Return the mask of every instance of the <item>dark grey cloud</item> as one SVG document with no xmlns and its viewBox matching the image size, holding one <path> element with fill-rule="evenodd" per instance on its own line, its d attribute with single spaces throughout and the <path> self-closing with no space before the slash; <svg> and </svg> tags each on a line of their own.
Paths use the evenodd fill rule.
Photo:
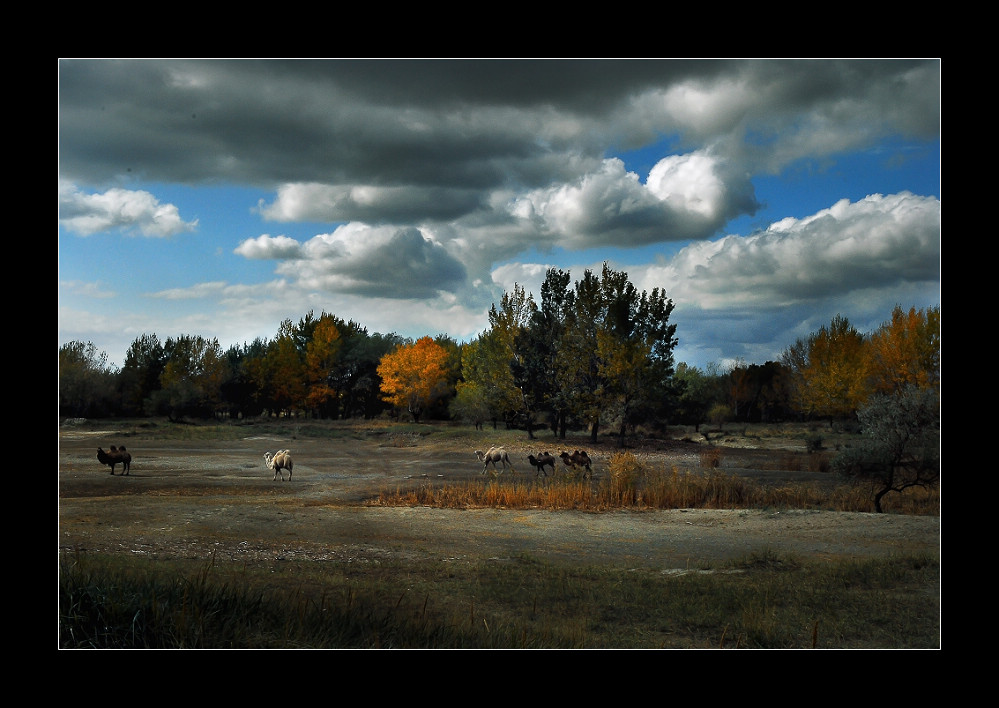
<svg viewBox="0 0 999 708">
<path fill-rule="evenodd" d="M 448 224 L 493 223 L 544 244 L 577 250 L 603 245 L 630 246 L 711 238 L 732 218 L 754 214 L 759 206 L 750 180 L 754 174 L 778 172 L 803 156 L 818 158 L 873 142 L 885 134 L 937 134 L 939 124 L 939 63 L 934 61 L 422 60 L 68 60 L 60 63 L 60 169 L 63 179 L 97 191 L 144 181 L 193 184 L 249 184 L 275 190 L 276 197 L 260 214 L 276 221 L 356 222 L 439 229 Z M 638 147 L 661 139 L 674 135 L 672 150 L 649 174 L 636 174 L 606 162 L 608 147 Z M 493 251 L 500 235 L 480 228 L 481 248 Z M 500 258 L 515 255 L 520 238 Z"/>
<path fill-rule="evenodd" d="M 64 178 L 95 187 L 129 175 L 155 181 L 200 183 L 217 181 L 274 186 L 287 182 L 428 186 L 491 189 L 506 185 L 542 187 L 602 157 L 608 144 L 632 148 L 667 135 L 717 141 L 734 134 L 782 135 L 789 126 L 820 119 L 828 135 L 839 135 L 838 126 L 871 134 L 893 128 L 924 134 L 938 130 L 939 67 L 936 62 L 880 61 L 820 62 L 628 60 L 616 61 L 258 61 L 68 60 L 60 63 L 60 165 Z M 699 101 L 708 108 L 699 115 Z"/>
<path fill-rule="evenodd" d="M 254 206 L 262 222 L 328 224 L 327 232 L 310 238 L 267 235 L 268 223 L 226 252 L 256 262 L 272 260 L 278 280 L 262 289 L 227 283 L 227 300 L 247 300 L 239 315 L 251 319 L 297 306 L 332 309 L 331 300 L 363 308 L 364 298 L 384 299 L 413 321 L 471 328 L 512 277 L 543 275 L 537 256 L 561 249 L 585 254 L 594 249 L 690 242 L 671 261 L 632 270 L 647 287 L 666 286 L 678 305 L 676 316 L 714 358 L 740 351 L 750 358 L 812 323 L 827 324 L 831 306 L 873 317 L 889 311 L 899 293 L 939 292 L 939 200 L 898 192 L 867 203 L 814 206 L 816 213 L 754 234 L 721 238 L 728 223 L 760 210 L 754 179 L 833 163 L 842 155 L 884 143 L 940 139 L 940 60 L 925 60 L 231 60 L 64 60 L 59 63 L 60 224 L 75 235 L 107 231 L 164 236 L 198 229 L 198 222 L 155 192 L 155 185 L 236 185 L 268 190 L 273 196 Z M 655 145 L 659 150 L 639 173 L 617 158 L 623 152 Z M 203 294 L 215 291 L 185 284 L 177 292 Z M 392 308 L 378 305 L 383 322 Z"/>
</svg>

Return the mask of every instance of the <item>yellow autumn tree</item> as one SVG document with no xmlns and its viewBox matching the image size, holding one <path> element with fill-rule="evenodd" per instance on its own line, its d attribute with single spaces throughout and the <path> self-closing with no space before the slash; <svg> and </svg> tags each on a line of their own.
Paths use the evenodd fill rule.
<svg viewBox="0 0 999 708">
<path fill-rule="evenodd" d="M 801 378 L 801 401 L 808 413 L 829 418 L 844 417 L 851 415 L 863 405 L 870 393 L 867 377 L 867 361 L 864 336 L 851 325 L 846 317 L 836 315 L 828 327 L 823 326 L 804 343 L 805 360 L 800 363 L 801 369 L 797 373 Z"/>
<path fill-rule="evenodd" d="M 330 373 L 336 364 L 342 347 L 342 335 L 332 316 L 325 315 L 316 323 L 311 339 L 306 346 L 305 365 L 308 392 L 306 396 L 306 405 L 314 411 L 318 411 L 324 415 L 329 414 L 339 393 L 330 384 Z"/>
<path fill-rule="evenodd" d="M 399 408 L 407 410 L 417 422 L 424 411 L 446 393 L 448 352 L 430 336 L 424 336 L 412 344 L 404 344 L 382 357 L 376 371 L 381 379 L 381 392 L 385 401 Z"/>
<path fill-rule="evenodd" d="M 940 390 L 940 307 L 917 310 L 914 306 L 906 312 L 899 305 L 893 309 L 891 320 L 885 323 L 869 337 L 866 348 L 872 393 L 894 395 L 912 386 L 922 389 Z"/>
<path fill-rule="evenodd" d="M 304 408 L 306 395 L 303 357 L 296 343 L 296 332 L 291 320 L 284 320 L 281 324 L 276 338 L 269 344 L 264 363 L 264 368 L 266 373 L 268 406 L 279 416 L 284 412 L 291 414 L 292 410 Z"/>
</svg>

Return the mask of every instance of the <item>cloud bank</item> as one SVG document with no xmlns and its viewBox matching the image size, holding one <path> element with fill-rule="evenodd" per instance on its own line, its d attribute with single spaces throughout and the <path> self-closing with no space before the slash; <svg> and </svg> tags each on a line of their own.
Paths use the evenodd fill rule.
<svg viewBox="0 0 999 708">
<path fill-rule="evenodd" d="M 628 273 L 640 288 L 664 287 L 676 304 L 681 360 L 764 359 L 839 312 L 865 318 L 886 317 L 895 303 L 925 306 L 939 303 L 940 196 L 899 189 L 837 199 L 747 234 L 725 234 L 732 220 L 754 216 L 766 206 L 757 194 L 759 180 L 828 169 L 846 154 L 892 148 L 892 158 L 904 159 L 906 147 L 940 139 L 940 62 L 933 60 L 693 60 L 689 61 L 375 60 L 66 60 L 60 62 L 60 227 L 68 238 L 114 234 L 160 238 L 186 233 L 227 243 L 223 278 L 153 290 L 157 300 L 198 300 L 213 313 L 205 320 L 246 332 L 255 335 L 268 316 L 271 336 L 282 318 L 300 316 L 312 308 L 351 317 L 375 330 L 470 337 L 485 328 L 487 308 L 516 283 L 538 294 L 545 267 L 598 270 L 603 259 Z M 205 219 L 183 216 L 185 207 L 156 197 L 158 184 L 208 190 L 223 185 L 250 186 L 271 196 L 237 207 L 261 221 L 256 234 L 205 235 Z M 60 331 L 77 338 L 68 322 L 112 321 L 83 315 L 86 288 L 78 285 L 61 293 Z M 240 263 L 272 266 L 270 282 L 241 280 Z M 271 235 L 277 225 L 317 224 L 309 235 Z M 155 322 L 160 315 L 146 312 L 133 319 Z"/>
</svg>

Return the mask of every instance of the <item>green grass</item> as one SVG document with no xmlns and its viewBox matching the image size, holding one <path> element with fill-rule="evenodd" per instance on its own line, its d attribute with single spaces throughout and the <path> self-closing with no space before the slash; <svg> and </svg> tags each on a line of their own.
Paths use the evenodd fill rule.
<svg viewBox="0 0 999 708">
<path fill-rule="evenodd" d="M 67 554 L 60 561 L 60 647 L 65 648 L 416 648 L 428 649 L 517 648 L 909 648 L 940 648 L 939 562 L 928 557 L 902 556 L 878 560 L 809 561 L 772 554 L 751 556 L 721 568 L 672 573 L 556 565 L 525 555 L 508 561 L 404 563 L 295 562 L 267 568 L 202 561 L 147 562 L 140 566 L 119 557 Z"/>
</svg>

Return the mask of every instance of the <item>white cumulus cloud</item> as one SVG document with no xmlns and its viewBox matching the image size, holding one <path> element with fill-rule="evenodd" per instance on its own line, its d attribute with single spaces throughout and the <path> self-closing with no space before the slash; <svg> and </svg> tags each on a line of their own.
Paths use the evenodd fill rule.
<svg viewBox="0 0 999 708">
<path fill-rule="evenodd" d="M 358 223 L 349 223 L 331 233 L 319 234 L 301 246 L 301 259 L 280 263 L 276 271 L 305 289 L 389 298 L 435 297 L 442 292 L 454 292 L 465 284 L 466 268 L 440 244 L 416 228 L 376 227 Z"/>
<path fill-rule="evenodd" d="M 195 230 L 199 220 L 186 222 L 181 219 L 178 208 L 171 204 L 161 204 L 157 198 L 147 191 L 113 188 L 102 193 L 86 194 L 69 183 L 59 182 L 59 221 L 69 231 L 86 236 L 105 231 L 116 230 L 129 234 L 137 232 L 145 236 L 166 237 Z"/>
<path fill-rule="evenodd" d="M 940 200 L 903 192 L 893 195 L 871 195 L 854 203 L 843 199 L 832 207 L 803 219 L 783 219 L 761 232 L 747 236 L 728 236 L 713 242 L 699 242 L 682 249 L 667 266 L 648 268 L 661 282 L 669 283 L 675 296 L 707 309 L 755 304 L 772 307 L 811 302 L 834 293 L 893 285 L 906 281 L 933 281 L 940 277 Z"/>
<path fill-rule="evenodd" d="M 293 259 L 302 257 L 302 246 L 298 241 L 286 236 L 272 236 L 265 234 L 258 237 L 242 241 L 233 252 L 249 259 L 260 260 L 270 260 Z"/>
</svg>

